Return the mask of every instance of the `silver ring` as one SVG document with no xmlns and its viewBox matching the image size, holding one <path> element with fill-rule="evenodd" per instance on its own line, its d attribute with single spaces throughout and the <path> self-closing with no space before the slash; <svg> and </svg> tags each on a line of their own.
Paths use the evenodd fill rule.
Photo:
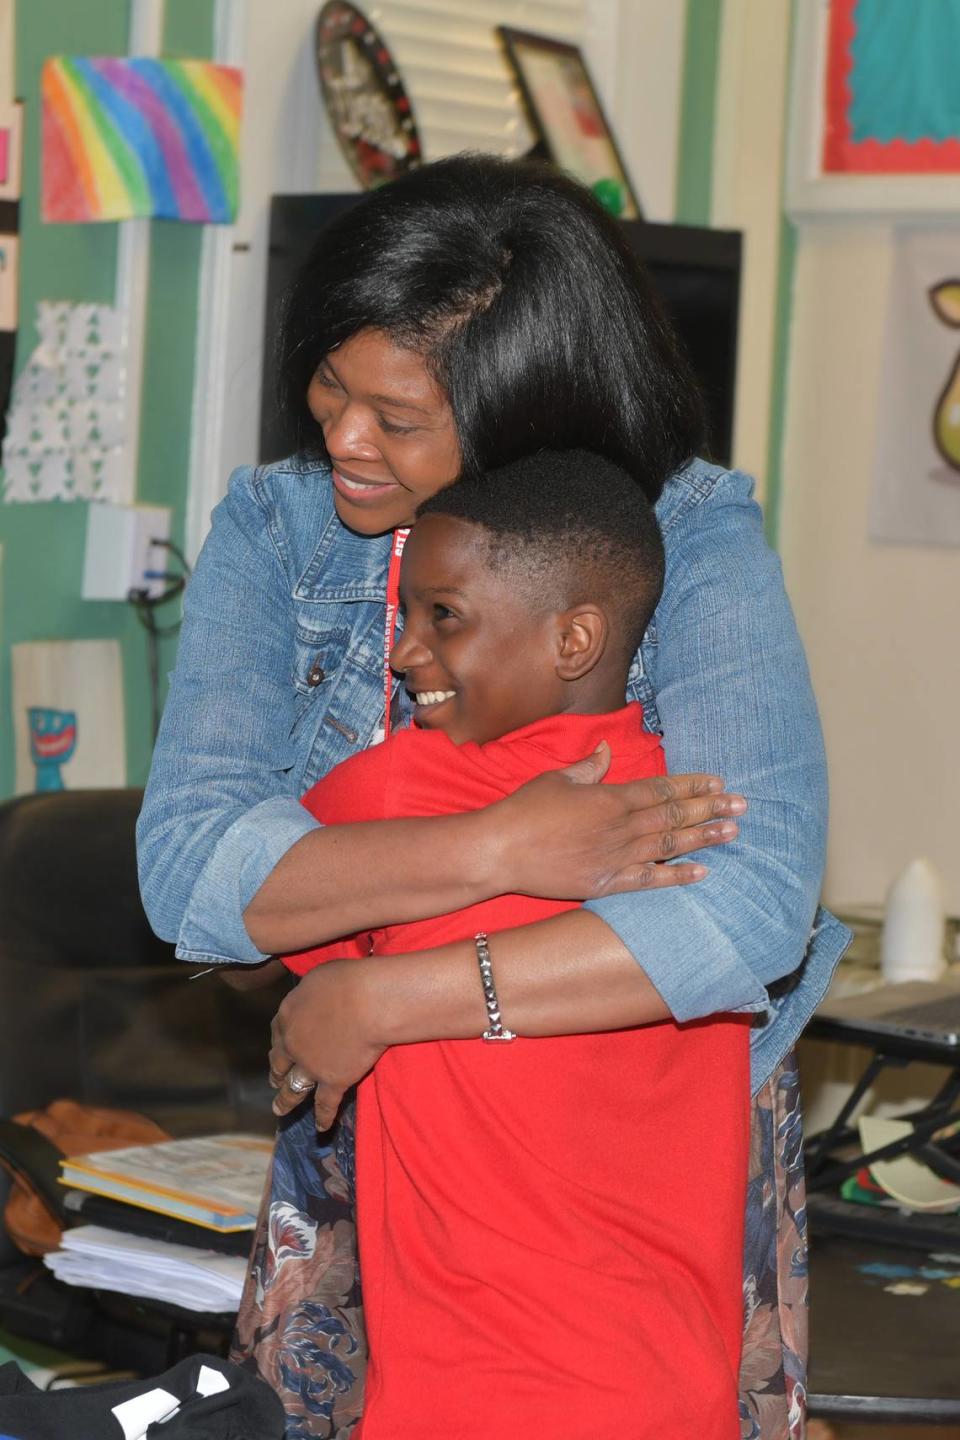
<svg viewBox="0 0 960 1440">
<path fill-rule="evenodd" d="M 289 1072 L 286 1078 L 287 1087 L 299 1094 L 304 1094 L 315 1088 L 316 1082 L 306 1077 L 292 1077 Z"/>
</svg>

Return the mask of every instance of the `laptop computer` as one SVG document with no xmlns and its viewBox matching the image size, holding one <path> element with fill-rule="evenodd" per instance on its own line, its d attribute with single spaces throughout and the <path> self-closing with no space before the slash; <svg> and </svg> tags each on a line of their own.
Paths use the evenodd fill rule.
<svg viewBox="0 0 960 1440">
<path fill-rule="evenodd" d="M 960 984 L 956 981 L 911 981 L 895 984 L 887 984 L 868 992 L 836 999 L 827 996 L 815 1012 L 815 1019 L 834 1022 L 852 1030 L 922 1041 L 955 1048 L 960 1059 Z"/>
</svg>

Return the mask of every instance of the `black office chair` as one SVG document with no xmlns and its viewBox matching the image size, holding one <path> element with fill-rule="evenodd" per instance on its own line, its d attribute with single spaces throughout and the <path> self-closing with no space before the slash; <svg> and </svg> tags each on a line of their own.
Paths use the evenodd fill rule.
<svg viewBox="0 0 960 1440">
<path fill-rule="evenodd" d="M 144 1112 L 175 1136 L 247 1129 L 272 1134 L 271 1095 L 266 1079 L 270 1021 L 283 993 L 283 987 L 244 992 L 233 991 L 213 973 L 191 981 L 192 968 L 176 960 L 172 946 L 155 938 L 144 915 L 137 886 L 134 828 L 143 792 L 124 789 L 31 794 L 0 804 L 0 1117 L 40 1107 L 59 1097 Z M 76 1311 L 76 1298 L 49 1290 L 55 1282 L 43 1275 L 21 1296 L 24 1259 L 4 1234 L 0 1238 L 0 1323 L 19 1333 L 75 1346 L 77 1325 L 37 1305 L 37 1288 L 58 1296 L 57 1307 Z M 0 1208 L 10 1183 L 0 1172 Z M 113 1354 L 112 1363 L 138 1363 Z M 157 1351 L 162 1369 L 168 1351 Z"/>
</svg>

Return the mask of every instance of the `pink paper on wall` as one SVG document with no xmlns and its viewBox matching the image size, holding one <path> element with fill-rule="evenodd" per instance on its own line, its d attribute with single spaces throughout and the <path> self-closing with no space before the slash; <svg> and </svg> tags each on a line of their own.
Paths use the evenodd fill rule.
<svg viewBox="0 0 960 1440">
<path fill-rule="evenodd" d="M 21 189 L 21 160 L 22 106 L 17 103 L 9 105 L 0 105 L 0 200 L 14 200 L 19 198 Z"/>
</svg>

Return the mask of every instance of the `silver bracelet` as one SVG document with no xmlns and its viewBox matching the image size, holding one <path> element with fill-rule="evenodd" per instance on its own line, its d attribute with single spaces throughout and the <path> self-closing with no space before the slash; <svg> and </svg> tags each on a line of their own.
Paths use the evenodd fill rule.
<svg viewBox="0 0 960 1440">
<path fill-rule="evenodd" d="M 479 932 L 474 936 L 484 997 L 490 1027 L 482 1035 L 483 1041 L 511 1041 L 517 1038 L 516 1034 L 503 1026 L 499 1006 L 499 1001 L 493 976 L 491 959 L 486 932 Z"/>
</svg>

